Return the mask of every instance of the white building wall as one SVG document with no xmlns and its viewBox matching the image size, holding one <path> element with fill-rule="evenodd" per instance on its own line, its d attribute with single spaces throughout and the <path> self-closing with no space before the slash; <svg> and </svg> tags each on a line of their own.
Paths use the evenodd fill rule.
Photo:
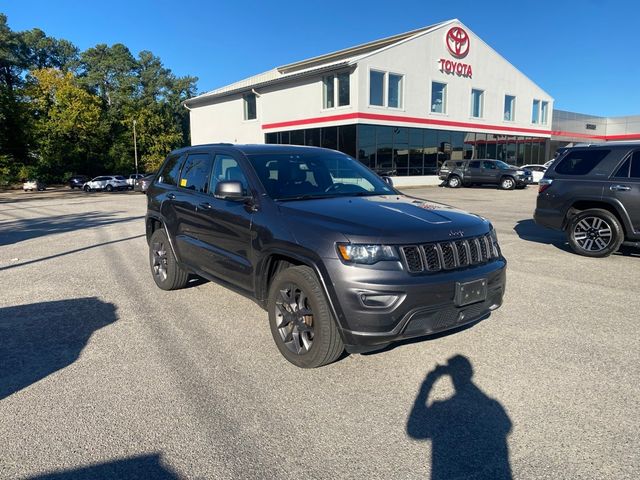
<svg viewBox="0 0 640 480">
<path fill-rule="evenodd" d="M 264 135 L 268 130 L 263 130 L 262 126 L 266 124 L 293 121 L 332 115 L 338 115 L 356 111 L 355 101 L 357 93 L 353 74 L 350 83 L 350 94 L 351 102 L 349 106 L 327 109 L 323 109 L 323 96 L 322 73 L 315 76 L 295 80 L 255 89 L 259 96 L 256 101 L 257 119 L 244 121 L 243 95 L 239 94 L 219 98 L 209 105 L 193 108 L 190 113 L 192 145 L 220 142 L 241 143 L 264 143 Z M 277 128 L 278 131 L 302 128 L 298 126 Z M 353 120 L 336 123 L 353 123 Z M 347 70 L 355 71 L 353 67 Z"/>
<path fill-rule="evenodd" d="M 454 23 L 445 25 L 435 31 L 390 47 L 359 61 L 358 83 L 360 111 L 380 114 L 416 117 L 437 121 L 448 121 L 472 123 L 478 128 L 433 125 L 421 125 L 425 127 L 469 131 L 493 132 L 513 135 L 518 133 L 493 130 L 490 125 L 548 131 L 551 129 L 553 102 L 552 98 L 463 25 Z M 369 73 L 371 69 L 404 74 L 404 107 L 400 109 L 369 106 Z M 462 59 L 457 59 L 448 52 L 445 41 L 446 32 L 455 25 L 463 27 L 470 37 L 470 52 Z M 431 85 L 433 81 L 447 84 L 447 110 L 445 114 L 430 113 Z M 472 78 L 440 71 L 440 58 L 472 65 Z M 548 101 L 548 119 L 546 125 L 531 123 L 533 99 Z M 484 91 L 484 111 L 482 119 L 471 117 L 471 91 L 473 87 Z M 505 121 L 503 115 L 505 93 L 516 96 L 515 121 Z M 550 135 L 522 132 L 524 136 L 546 136 Z M 418 126 L 407 122 L 407 126 Z"/>
</svg>

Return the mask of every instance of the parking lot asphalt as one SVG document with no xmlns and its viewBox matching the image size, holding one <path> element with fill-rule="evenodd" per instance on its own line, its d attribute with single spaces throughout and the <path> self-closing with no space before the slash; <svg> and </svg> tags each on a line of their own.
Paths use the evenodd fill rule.
<svg viewBox="0 0 640 480">
<path fill-rule="evenodd" d="M 167 293 L 156 288 L 149 271 L 144 233 L 145 196 L 140 194 L 62 191 L 0 193 L 0 478 L 103 478 L 399 478 L 453 478 L 466 468 L 480 478 L 566 479 L 631 479 L 640 477 L 640 344 L 639 251 L 588 260 L 570 253 L 559 234 L 538 228 L 531 220 L 537 191 L 499 191 L 487 188 L 453 190 L 435 187 L 406 190 L 409 194 L 461 207 L 491 219 L 509 265 L 505 305 L 485 320 L 456 333 L 402 344 L 378 353 L 347 356 L 332 365 L 314 370 L 297 369 L 282 358 L 271 339 L 266 313 L 251 301 L 210 282 L 196 282 L 185 290 Z"/>
</svg>

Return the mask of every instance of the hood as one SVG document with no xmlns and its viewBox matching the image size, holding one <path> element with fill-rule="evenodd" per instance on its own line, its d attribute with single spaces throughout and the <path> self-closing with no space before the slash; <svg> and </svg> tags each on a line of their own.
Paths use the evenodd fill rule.
<svg viewBox="0 0 640 480">
<path fill-rule="evenodd" d="M 459 210 L 449 206 L 402 195 L 392 196 L 346 197 L 279 202 L 279 207 L 294 235 L 301 229 L 316 231 L 330 230 L 341 233 L 354 243 L 408 244 L 450 240 L 470 237 L 487 233 L 490 225 L 488 221 L 476 215 Z"/>
</svg>

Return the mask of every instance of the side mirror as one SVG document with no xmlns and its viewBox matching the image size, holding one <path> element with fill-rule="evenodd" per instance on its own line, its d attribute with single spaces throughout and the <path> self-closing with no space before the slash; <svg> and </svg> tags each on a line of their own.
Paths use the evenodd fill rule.
<svg viewBox="0 0 640 480">
<path fill-rule="evenodd" d="M 387 176 L 383 176 L 382 179 L 384 181 L 388 184 L 393 187 L 393 181 L 391 177 Z"/>
<path fill-rule="evenodd" d="M 243 194 L 243 188 L 241 182 L 235 181 L 223 181 L 218 183 L 217 183 L 214 194 L 216 198 L 228 200 L 246 200 L 247 197 Z"/>
</svg>

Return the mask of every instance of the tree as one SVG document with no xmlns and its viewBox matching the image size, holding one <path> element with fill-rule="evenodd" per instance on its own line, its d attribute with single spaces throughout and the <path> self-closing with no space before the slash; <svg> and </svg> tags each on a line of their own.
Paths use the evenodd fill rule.
<svg viewBox="0 0 640 480">
<path fill-rule="evenodd" d="M 34 142 L 38 148 L 38 169 L 41 174 L 51 176 L 72 170 L 78 171 L 84 167 L 89 167 L 88 163 L 91 159 L 91 154 L 95 146 L 95 134 L 101 121 L 100 100 L 82 88 L 71 73 L 50 68 L 31 71 L 29 83 L 25 92 L 30 102 L 30 114 L 35 119 L 33 124 Z"/>
</svg>

